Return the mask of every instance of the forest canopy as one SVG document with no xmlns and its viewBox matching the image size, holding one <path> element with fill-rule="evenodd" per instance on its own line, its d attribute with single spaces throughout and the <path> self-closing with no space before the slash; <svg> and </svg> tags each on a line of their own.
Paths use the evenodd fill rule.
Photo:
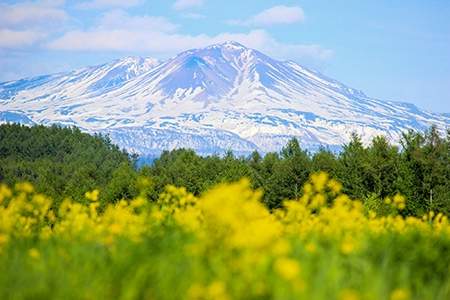
<svg viewBox="0 0 450 300">
<path fill-rule="evenodd" d="M 125 193 L 121 194 L 112 186 L 119 176 L 126 172 L 134 175 L 133 162 L 127 153 L 120 150 L 106 137 L 98 135 L 92 136 L 74 127 L 68 128 L 53 126 L 49 127 L 43 126 L 35 126 L 31 127 L 14 124 L 5 124 L 0 126 L 0 181 L 10 185 L 18 182 L 25 181 L 32 183 L 38 191 L 52 197 L 58 203 L 67 197 L 75 199 L 82 199 L 85 192 L 97 188 L 109 193 L 107 200 L 122 196 L 129 196 Z M 125 183 L 129 183 L 124 176 Z"/>
<path fill-rule="evenodd" d="M 101 203 L 108 203 L 123 198 L 129 199 L 136 196 L 139 189 L 139 178 L 145 177 L 150 178 L 152 185 L 147 191 L 149 199 L 156 200 L 167 184 L 182 186 L 195 195 L 199 195 L 218 183 L 237 181 L 243 177 L 249 178 L 252 188 L 263 189 L 263 201 L 269 209 L 279 208 L 284 200 L 301 197 L 301 188 L 313 172 L 324 171 L 342 182 L 344 192 L 354 199 L 361 199 L 371 210 L 382 211 L 384 199 L 400 193 L 408 199 L 404 214 L 421 215 L 431 210 L 450 214 L 450 131 L 443 137 L 434 126 L 424 133 L 410 131 L 404 133 L 399 146 L 393 145 L 383 136 L 375 137 L 369 145 L 365 146 L 358 135 L 353 134 L 350 142 L 344 145 L 339 154 L 323 148 L 313 153 L 301 148 L 299 141 L 293 138 L 279 153 L 268 153 L 264 155 L 255 152 L 247 157 L 237 157 L 230 151 L 224 155 L 200 156 L 188 148 L 162 152 L 161 156 L 148 165 L 136 169 L 136 159 L 112 144 L 108 137 L 83 133 L 78 128 L 69 128 L 37 126 L 29 127 L 12 124 L 0 125 L 0 180 L 10 185 L 22 181 L 29 181 L 40 191 L 50 196 L 58 202 L 67 197 L 81 201 L 86 191 L 96 189 L 101 191 Z"/>
</svg>

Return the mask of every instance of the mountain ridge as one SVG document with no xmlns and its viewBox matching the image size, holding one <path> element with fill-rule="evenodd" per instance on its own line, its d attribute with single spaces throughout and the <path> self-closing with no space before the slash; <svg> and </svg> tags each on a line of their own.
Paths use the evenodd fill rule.
<svg viewBox="0 0 450 300">
<path fill-rule="evenodd" d="M 304 147 L 312 149 L 320 145 L 336 147 L 348 141 L 353 131 L 362 135 L 367 144 L 373 136 L 383 134 L 395 143 L 406 129 L 423 130 L 434 124 L 442 130 L 450 125 L 450 116 L 424 111 L 409 103 L 378 100 L 318 72 L 304 67 L 292 61 L 280 61 L 235 42 L 230 41 L 202 48 L 186 50 L 164 62 L 149 58 L 128 57 L 97 66 L 82 68 L 77 70 L 0 83 L 0 122 L 18 121 L 24 123 L 75 125 L 86 131 L 108 134 L 119 146 L 140 154 L 156 153 L 162 150 L 182 147 L 194 149 L 202 153 L 220 153 L 230 149 L 244 154 L 256 150 L 263 152 L 277 151 L 292 137 L 299 137 Z"/>
</svg>

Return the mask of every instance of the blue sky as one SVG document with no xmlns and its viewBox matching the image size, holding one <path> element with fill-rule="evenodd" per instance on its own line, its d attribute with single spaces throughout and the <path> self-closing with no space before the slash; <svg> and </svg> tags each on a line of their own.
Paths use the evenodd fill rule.
<svg viewBox="0 0 450 300">
<path fill-rule="evenodd" d="M 0 0 L 0 82 L 35 75 L 56 72 L 105 62 L 128 55 L 136 55 L 167 58 L 181 51 L 227 40 L 235 40 L 279 59 L 291 59 L 315 69 L 352 87 L 363 90 L 367 95 L 386 100 L 407 101 L 434 112 L 450 112 L 450 0 L 379 0 L 375 1 L 339 0 L 272 1 L 268 0 L 239 1 L 199 0 L 127 0 L 101 0 L 67 1 L 60 0 L 16 1 Z"/>
</svg>

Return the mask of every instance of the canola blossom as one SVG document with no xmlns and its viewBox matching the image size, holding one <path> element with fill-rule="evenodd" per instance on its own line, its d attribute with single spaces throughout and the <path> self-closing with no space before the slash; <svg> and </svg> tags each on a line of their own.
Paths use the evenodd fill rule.
<svg viewBox="0 0 450 300">
<path fill-rule="evenodd" d="M 321 172 L 312 175 L 298 199 L 286 200 L 281 208 L 270 211 L 261 203 L 262 192 L 253 190 L 248 180 L 219 185 L 197 198 L 181 187 L 168 186 L 156 202 L 147 201 L 144 191 L 136 199 L 119 199 L 114 203 L 103 205 L 98 202 L 101 191 L 95 190 L 86 192 L 84 201 L 65 200 L 58 207 L 54 207 L 52 200 L 34 191 L 33 186 L 27 183 L 17 184 L 13 189 L 0 184 L 0 269 L 5 270 L 0 276 L 0 298 L 26 299 L 30 298 L 119 299 L 403 299 L 450 299 L 450 226 L 447 216 L 430 212 L 420 218 L 403 215 L 406 199 L 398 194 L 384 200 L 385 213 L 371 211 L 360 201 L 351 199 L 343 193 L 341 183 Z M 20 288 L 16 282 L 28 283 Z"/>
</svg>

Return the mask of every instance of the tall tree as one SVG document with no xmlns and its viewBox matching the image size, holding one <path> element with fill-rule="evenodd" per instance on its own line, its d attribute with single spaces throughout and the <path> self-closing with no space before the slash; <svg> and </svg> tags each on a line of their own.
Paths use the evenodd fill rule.
<svg viewBox="0 0 450 300">
<path fill-rule="evenodd" d="M 350 142 L 344 146 L 342 151 L 339 156 L 338 177 L 341 181 L 345 192 L 354 197 L 362 199 L 368 194 L 367 184 L 368 182 L 368 153 L 362 142 L 360 137 L 356 133 L 352 133 Z"/>
</svg>

